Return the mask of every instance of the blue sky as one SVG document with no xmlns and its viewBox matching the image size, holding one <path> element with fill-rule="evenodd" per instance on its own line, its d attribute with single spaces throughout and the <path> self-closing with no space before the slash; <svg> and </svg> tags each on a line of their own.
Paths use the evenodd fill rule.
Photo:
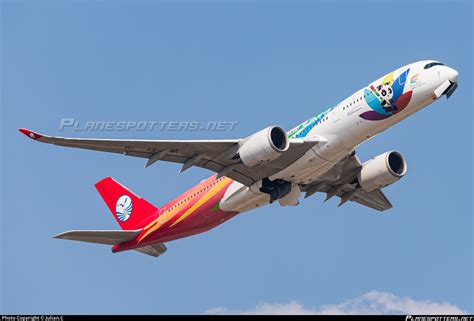
<svg viewBox="0 0 474 321">
<path fill-rule="evenodd" d="M 338 307 L 345 302 L 357 303 L 353 312 L 362 311 L 366 301 L 383 305 L 377 312 L 386 313 L 391 301 L 408 302 L 473 312 L 472 133 L 472 4 L 468 2 L 342 2 L 236 1 L 228 2 L 88 1 L 2 1 L 1 6 L 1 257 L 0 313 L 115 313 L 128 314 L 254 312 L 260 308 L 301 308 L 295 312 L 322 312 L 324 306 Z M 119 228 L 92 184 L 110 175 L 159 207 L 211 173 L 199 168 L 178 175 L 177 164 L 158 163 L 144 170 L 145 160 L 37 144 L 17 132 L 20 126 L 55 135 L 120 138 L 187 139 L 244 137 L 273 123 L 288 129 L 340 100 L 388 71 L 421 59 L 437 59 L 460 71 L 459 89 L 450 100 L 442 99 L 357 149 L 362 161 L 391 149 L 400 150 L 408 160 L 408 173 L 401 181 L 385 190 L 395 208 L 382 214 L 351 203 L 337 209 L 337 199 L 323 203 L 324 195 L 313 196 L 294 208 L 281 208 L 276 204 L 241 215 L 207 233 L 168 243 L 168 252 L 158 260 L 135 252 L 112 254 L 107 246 L 57 240 L 51 236 L 69 229 L 115 229 Z M 239 123 L 233 131 L 213 132 L 161 131 L 95 132 L 58 131 L 61 118 L 73 118 L 77 120 L 234 121 Z"/>
</svg>

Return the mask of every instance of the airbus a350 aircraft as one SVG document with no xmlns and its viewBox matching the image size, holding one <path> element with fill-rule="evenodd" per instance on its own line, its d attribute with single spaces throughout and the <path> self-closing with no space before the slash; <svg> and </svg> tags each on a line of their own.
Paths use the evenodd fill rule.
<svg viewBox="0 0 474 321">
<path fill-rule="evenodd" d="M 97 183 L 96 187 L 122 229 L 115 231 L 70 231 L 57 235 L 56 238 L 113 245 L 112 252 L 134 250 L 153 256 L 159 256 L 167 250 L 163 243 L 206 231 L 217 226 L 238 214 L 275 202 L 283 206 L 294 206 L 298 204 L 301 193 L 305 192 L 305 198 L 319 191 L 327 194 L 326 200 L 335 196 L 340 197 L 339 206 L 348 201 L 353 201 L 377 210 L 382 211 L 393 207 L 381 189 L 396 182 L 406 174 L 407 164 L 402 154 L 396 151 L 387 151 L 362 164 L 355 154 L 357 146 L 445 95 L 449 98 L 457 88 L 458 72 L 436 61 L 429 60 L 409 64 L 382 77 L 356 92 L 336 105 L 326 109 L 286 133 L 280 126 L 267 127 L 244 139 L 224 140 L 120 140 L 67 138 L 42 135 L 26 129 L 19 130 L 32 139 L 43 143 L 115 153 L 148 159 L 145 168 L 159 161 L 182 163 L 181 171 L 196 166 L 208 169 L 216 173 L 160 208 L 155 207 L 110 177 Z"/>
</svg>

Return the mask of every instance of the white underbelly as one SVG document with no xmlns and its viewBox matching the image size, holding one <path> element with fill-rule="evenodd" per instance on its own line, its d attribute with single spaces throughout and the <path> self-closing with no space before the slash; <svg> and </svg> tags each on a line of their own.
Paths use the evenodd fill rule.
<svg viewBox="0 0 474 321">
<path fill-rule="evenodd" d="M 230 211 L 245 212 L 255 208 L 263 206 L 269 203 L 269 195 L 261 193 L 262 192 L 252 191 L 251 188 L 244 185 L 238 182 L 234 181 L 229 187 L 220 202 L 219 206 L 222 210 L 226 211 Z"/>
</svg>

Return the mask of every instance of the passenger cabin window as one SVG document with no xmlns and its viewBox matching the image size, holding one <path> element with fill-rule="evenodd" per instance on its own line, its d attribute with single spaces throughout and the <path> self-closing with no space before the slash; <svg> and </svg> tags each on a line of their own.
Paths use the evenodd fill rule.
<svg viewBox="0 0 474 321">
<path fill-rule="evenodd" d="M 440 65 L 444 65 L 443 63 L 437 62 L 431 62 L 433 63 L 429 63 L 424 66 L 424 69 L 428 69 L 434 66 Z"/>
</svg>

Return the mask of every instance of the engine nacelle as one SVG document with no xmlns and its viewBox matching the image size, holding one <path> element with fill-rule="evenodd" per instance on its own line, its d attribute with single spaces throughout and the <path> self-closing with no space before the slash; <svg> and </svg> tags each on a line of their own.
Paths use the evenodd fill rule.
<svg viewBox="0 0 474 321">
<path fill-rule="evenodd" d="M 405 159 L 399 152 L 391 151 L 380 155 L 364 163 L 358 177 L 358 181 L 361 187 L 367 192 L 371 192 L 377 189 L 383 188 L 394 183 L 404 176 L 407 170 L 407 164 Z"/>
<path fill-rule="evenodd" d="M 280 126 L 270 126 L 250 136 L 244 140 L 238 151 L 240 158 L 245 165 L 249 167 L 257 166 L 257 165 L 271 161 L 279 157 L 283 152 L 287 151 L 289 147 L 289 143 L 286 132 Z"/>
</svg>

